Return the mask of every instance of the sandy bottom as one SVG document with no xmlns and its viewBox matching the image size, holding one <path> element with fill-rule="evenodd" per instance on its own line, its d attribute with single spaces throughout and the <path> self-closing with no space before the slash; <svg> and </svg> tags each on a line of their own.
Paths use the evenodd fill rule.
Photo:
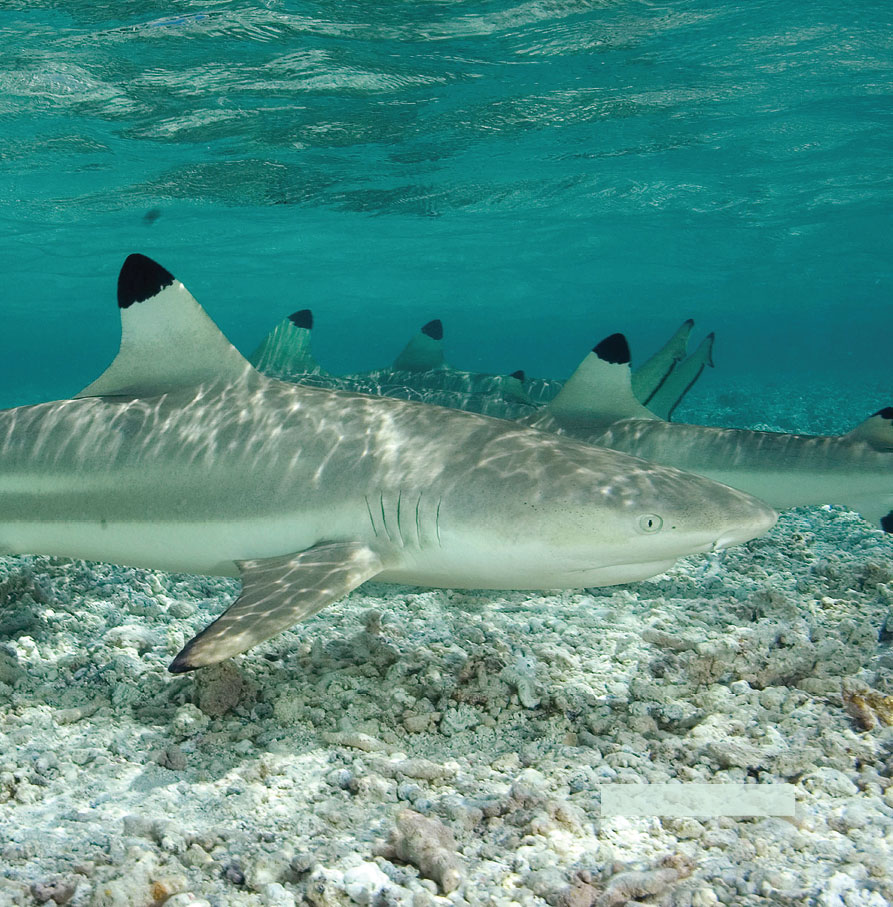
<svg viewBox="0 0 893 907">
<path fill-rule="evenodd" d="M 369 584 L 303 625 L 218 668 L 174 678 L 165 667 L 184 642 L 231 602 L 237 582 L 30 557 L 0 560 L 0 905 L 347 905 L 621 905 L 887 905 L 893 897 L 893 541 L 840 507 L 787 512 L 769 536 L 716 556 L 684 560 L 669 574 L 632 586 L 572 593 L 456 593 Z M 605 784 L 670 781 L 794 785 L 794 817 L 642 818 L 601 816 L 601 793 Z M 803 410 L 794 427 L 814 430 Z"/>
</svg>

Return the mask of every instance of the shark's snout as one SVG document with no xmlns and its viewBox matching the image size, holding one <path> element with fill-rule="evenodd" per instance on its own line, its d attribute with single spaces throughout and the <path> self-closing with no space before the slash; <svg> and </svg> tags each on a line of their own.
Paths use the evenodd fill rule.
<svg viewBox="0 0 893 907">
<path fill-rule="evenodd" d="M 775 525 L 778 515 L 776 511 L 758 499 L 746 495 L 747 503 L 737 520 L 716 538 L 711 547 L 711 551 L 719 551 L 732 546 L 746 542 L 763 535 Z"/>
</svg>

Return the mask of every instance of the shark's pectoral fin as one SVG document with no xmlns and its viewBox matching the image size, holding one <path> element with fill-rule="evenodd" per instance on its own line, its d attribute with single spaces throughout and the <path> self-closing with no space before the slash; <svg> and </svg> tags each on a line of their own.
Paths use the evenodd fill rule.
<svg viewBox="0 0 893 907">
<path fill-rule="evenodd" d="M 170 673 L 181 673 L 218 662 L 242 652 L 316 613 L 329 604 L 341 598 L 384 569 L 379 556 L 365 544 L 352 542 L 325 542 L 299 553 L 271 558 L 238 562 L 242 581 L 242 592 L 230 608 L 188 643 L 169 666 Z"/>
</svg>

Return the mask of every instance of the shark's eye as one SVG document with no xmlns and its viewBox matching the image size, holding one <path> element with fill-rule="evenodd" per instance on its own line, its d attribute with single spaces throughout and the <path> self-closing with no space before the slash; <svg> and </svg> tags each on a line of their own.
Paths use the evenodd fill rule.
<svg viewBox="0 0 893 907">
<path fill-rule="evenodd" d="M 638 524 L 640 529 L 646 533 L 654 533 L 660 530 L 663 524 L 663 520 L 659 515 L 651 513 L 641 515 L 638 519 Z"/>
</svg>

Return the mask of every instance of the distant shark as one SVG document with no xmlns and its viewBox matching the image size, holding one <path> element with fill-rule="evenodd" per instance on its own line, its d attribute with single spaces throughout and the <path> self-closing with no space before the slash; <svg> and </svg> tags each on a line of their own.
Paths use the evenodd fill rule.
<svg viewBox="0 0 893 907">
<path fill-rule="evenodd" d="M 363 373 L 335 376 L 323 369 L 315 359 L 312 348 L 313 314 L 308 308 L 292 314 L 278 323 L 249 357 L 249 361 L 262 373 L 285 380 L 424 401 L 446 406 L 510 418 L 528 414 L 531 409 L 554 396 L 562 386 L 561 381 L 539 380 L 527 386 L 525 371 L 519 370 L 507 375 L 477 373 L 454 368 L 446 362 L 443 347 L 443 325 L 439 318 L 429 321 L 412 337 L 390 367 Z M 708 365 L 712 366 L 713 333 L 707 336 L 694 355 L 687 357 L 686 347 L 694 322 L 690 318 L 681 325 L 664 346 L 632 374 L 633 394 L 656 414 L 668 419 Z"/>
<path fill-rule="evenodd" d="M 265 375 L 299 383 L 435 403 L 453 408 L 502 416 L 525 413 L 535 406 L 524 387 L 525 373 L 519 370 L 507 375 L 477 373 L 454 368 L 446 363 L 443 347 L 443 325 L 439 318 L 430 320 L 412 337 L 390 366 L 367 372 L 336 376 L 322 368 L 314 357 L 312 346 L 313 315 L 311 310 L 305 309 L 293 313 L 276 325 L 249 357 L 250 362 Z"/>
<path fill-rule="evenodd" d="M 119 352 L 107 370 L 75 398 L 0 412 L 0 481 L 3 497 L 0 544 L 4 553 L 50 554 L 194 573 L 241 576 L 242 593 L 226 612 L 187 644 L 169 666 L 177 674 L 234 656 L 311 615 L 367 580 L 450 587 L 538 589 L 603 585 L 639 580 L 667 570 L 680 556 L 721 549 L 763 534 L 775 523 L 776 513 L 754 497 L 697 476 L 501 420 L 406 401 L 296 385 L 261 376 L 231 345 L 180 281 L 155 262 L 137 253 L 126 259 L 117 281 L 122 334 Z"/>
<path fill-rule="evenodd" d="M 887 531 L 893 531 L 893 407 L 884 407 L 844 436 L 817 436 L 664 422 L 639 402 L 632 390 L 629 346 L 624 336 L 616 333 L 596 345 L 557 395 L 545 408 L 523 420 L 526 424 L 699 474 L 755 495 L 779 510 L 797 506 L 838 504 L 846 506 Z M 709 359 L 709 345 L 693 355 L 693 367 L 683 377 L 687 380 Z"/>
</svg>

